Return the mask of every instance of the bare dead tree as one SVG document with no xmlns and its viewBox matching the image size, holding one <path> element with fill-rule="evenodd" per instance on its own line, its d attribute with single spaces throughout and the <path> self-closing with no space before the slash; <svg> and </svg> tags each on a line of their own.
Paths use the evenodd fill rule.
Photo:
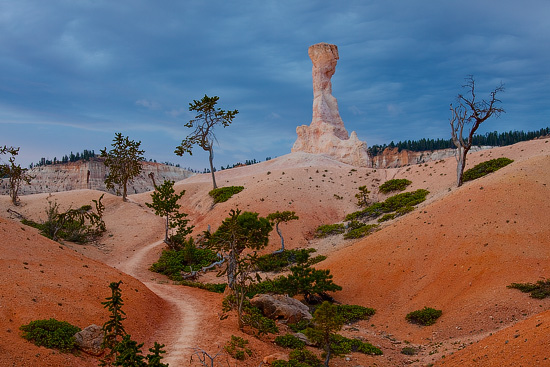
<svg viewBox="0 0 550 367">
<path fill-rule="evenodd" d="M 471 74 L 466 80 L 466 84 L 462 87 L 466 89 L 466 94 L 458 94 L 457 99 L 458 105 L 454 106 L 451 103 L 450 108 L 452 114 L 450 121 L 452 140 L 453 144 L 457 147 L 456 157 L 457 161 L 457 186 L 463 185 L 463 176 L 467 154 L 471 148 L 474 134 L 482 123 L 495 114 L 497 118 L 505 109 L 495 106 L 502 102 L 496 97 L 497 93 L 505 91 L 502 83 L 493 90 L 490 94 L 490 99 L 478 101 L 476 98 L 475 81 Z M 466 140 L 463 134 L 465 126 L 471 126 Z"/>
</svg>

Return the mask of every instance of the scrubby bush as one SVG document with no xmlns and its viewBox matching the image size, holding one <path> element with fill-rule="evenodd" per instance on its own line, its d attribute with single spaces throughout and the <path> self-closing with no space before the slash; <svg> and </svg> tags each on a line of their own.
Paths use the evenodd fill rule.
<svg viewBox="0 0 550 367">
<path fill-rule="evenodd" d="M 426 197 L 430 192 L 424 189 L 420 189 L 413 192 L 407 192 L 395 195 L 388 198 L 383 202 L 376 203 L 362 210 L 348 214 L 345 219 L 349 221 L 361 219 L 374 219 L 385 213 L 392 213 L 394 212 L 401 215 L 414 209 L 413 207 L 426 200 Z"/>
<path fill-rule="evenodd" d="M 357 222 L 362 224 L 360 225 L 351 227 L 344 235 L 344 239 L 355 239 L 364 237 L 368 235 L 374 231 L 378 226 L 377 224 L 367 224 L 359 222 Z M 351 222 L 355 222 L 357 221 L 353 221 Z"/>
<path fill-rule="evenodd" d="M 276 337 L 274 341 L 275 343 L 276 344 L 282 347 L 286 348 L 297 349 L 301 349 L 305 346 L 305 342 L 301 340 L 297 337 L 291 334 L 287 334 L 285 335 L 281 335 Z"/>
<path fill-rule="evenodd" d="M 182 280 L 181 271 L 195 271 L 209 265 L 218 260 L 216 253 L 213 250 L 196 247 L 192 238 L 188 239 L 184 244 L 180 250 L 172 250 L 168 249 L 163 251 L 158 261 L 153 264 L 150 269 L 152 271 L 166 275 L 173 280 Z"/>
<path fill-rule="evenodd" d="M 479 164 L 470 169 L 466 170 L 463 175 L 463 182 L 464 182 L 476 179 L 496 171 L 501 168 L 512 163 L 514 161 L 508 158 L 503 157 L 486 161 Z"/>
<path fill-rule="evenodd" d="M 343 320 L 347 324 L 353 323 L 360 320 L 366 320 L 375 314 L 376 310 L 372 308 L 365 307 L 357 305 L 337 305 L 337 313 L 342 316 Z"/>
<path fill-rule="evenodd" d="M 196 282 L 188 280 L 181 280 L 177 282 L 180 285 L 197 288 L 217 293 L 224 293 L 225 289 L 226 289 L 227 285 L 226 283 L 208 283 Z"/>
<path fill-rule="evenodd" d="M 545 280 L 540 280 L 535 283 L 513 283 L 506 287 L 517 289 L 525 293 L 530 293 L 531 298 L 539 299 L 543 299 L 550 296 L 550 279 Z"/>
<path fill-rule="evenodd" d="M 288 325 L 291 330 L 297 333 L 298 332 L 302 332 L 312 325 L 310 320 L 302 319 L 304 320 L 301 320 L 296 323 L 289 323 Z"/>
<path fill-rule="evenodd" d="M 23 325 L 19 329 L 23 331 L 22 337 L 32 342 L 38 346 L 45 346 L 43 347 L 58 349 L 64 352 L 68 352 L 76 348 L 74 334 L 82 330 L 80 328 L 65 321 L 59 321 L 53 318 L 46 320 L 39 320 L 31 321 L 29 324 Z"/>
<path fill-rule="evenodd" d="M 228 200 L 234 195 L 240 193 L 245 188 L 242 186 L 230 186 L 226 187 L 223 187 L 211 190 L 208 194 L 214 199 L 214 203 L 219 203 L 224 202 Z"/>
<path fill-rule="evenodd" d="M 231 335 L 231 340 L 224 346 L 224 350 L 230 355 L 234 358 L 241 361 L 245 359 L 247 355 L 250 356 L 252 355 L 252 352 L 247 346 L 249 342 L 245 339 L 237 336 Z"/>
<path fill-rule="evenodd" d="M 314 354 L 310 351 L 306 349 L 296 349 L 291 351 L 289 355 L 289 361 L 279 360 L 272 362 L 271 365 L 273 367 L 321 367 L 322 365 L 321 360 Z"/>
<path fill-rule="evenodd" d="M 410 322 L 426 326 L 433 325 L 436 321 L 442 314 L 442 311 L 434 309 L 435 308 L 424 307 L 424 309 L 411 312 L 406 315 L 406 319 Z"/>
<path fill-rule="evenodd" d="M 287 250 L 280 252 L 261 256 L 257 259 L 256 266 L 259 271 L 268 272 L 278 272 L 293 264 L 307 264 L 312 265 L 326 259 L 326 256 L 320 255 L 310 259 L 310 254 L 317 251 L 315 249 L 307 248 L 308 249 Z"/>
<path fill-rule="evenodd" d="M 379 191 L 382 193 L 386 194 L 392 192 L 405 190 L 406 187 L 412 183 L 410 180 L 404 179 L 391 179 L 379 186 Z"/>
<path fill-rule="evenodd" d="M 379 223 L 394 219 L 396 217 L 396 213 L 389 213 L 384 215 L 380 218 L 378 220 Z"/>
<path fill-rule="evenodd" d="M 315 236 L 319 238 L 323 238 L 329 236 L 343 233 L 345 232 L 345 228 L 344 224 L 340 223 L 336 223 L 338 224 L 332 224 L 322 225 L 317 228 L 315 234 Z"/>
<path fill-rule="evenodd" d="M 381 355 L 383 354 L 382 350 L 376 347 L 369 343 L 356 339 L 350 339 L 338 334 L 334 334 L 332 337 L 331 348 L 333 355 L 339 355 L 346 354 L 352 352 L 359 352 L 364 354 L 373 355 Z"/>
<path fill-rule="evenodd" d="M 411 347 L 404 347 L 403 349 L 402 347 L 401 353 L 405 355 L 410 355 L 408 356 L 416 355 L 418 352 L 419 351 L 415 348 Z"/>
</svg>

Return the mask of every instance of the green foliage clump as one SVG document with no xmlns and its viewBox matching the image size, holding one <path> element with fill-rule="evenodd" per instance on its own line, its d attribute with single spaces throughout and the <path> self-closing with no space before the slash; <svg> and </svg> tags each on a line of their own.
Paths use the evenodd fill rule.
<svg viewBox="0 0 550 367">
<path fill-rule="evenodd" d="M 434 309 L 435 308 L 424 307 L 424 309 L 411 312 L 406 315 L 406 319 L 410 322 L 426 326 L 433 325 L 436 321 L 442 314 L 442 311 Z"/>
<path fill-rule="evenodd" d="M 292 323 L 288 324 L 289 328 L 293 331 L 297 333 L 300 332 L 302 332 L 311 326 L 311 322 L 312 321 L 303 319 L 304 320 L 301 320 L 296 323 Z"/>
<path fill-rule="evenodd" d="M 353 323 L 360 320 L 366 320 L 377 312 L 375 309 L 361 306 L 357 305 L 337 305 L 337 312 L 343 319 L 346 324 Z"/>
<path fill-rule="evenodd" d="M 213 263 L 218 260 L 216 253 L 209 249 L 196 247 L 196 245 L 191 237 L 189 240 L 185 241 L 183 246 L 178 250 L 167 249 L 163 251 L 158 261 L 152 264 L 150 270 L 159 273 L 166 275 L 173 280 L 183 280 L 181 274 L 182 271 L 196 271 Z"/>
<path fill-rule="evenodd" d="M 539 299 L 543 299 L 550 296 L 550 279 L 545 280 L 540 280 L 535 283 L 513 283 L 506 287 L 517 289 L 525 293 L 530 293 L 531 298 Z"/>
<path fill-rule="evenodd" d="M 392 192 L 398 191 L 402 191 L 413 182 L 409 181 L 411 180 L 403 179 L 391 179 L 379 186 L 379 191 L 382 193 L 386 194 Z"/>
<path fill-rule="evenodd" d="M 252 352 L 247 346 L 249 341 L 241 337 L 231 335 L 231 340 L 224 346 L 224 350 L 230 355 L 234 358 L 238 360 L 245 360 L 246 356 L 252 356 Z"/>
<path fill-rule="evenodd" d="M 214 189 L 209 192 L 209 195 L 214 199 L 214 203 L 219 203 L 224 202 L 228 200 L 234 195 L 240 193 L 245 188 L 242 186 L 230 186 L 226 187 L 223 187 Z"/>
<path fill-rule="evenodd" d="M 336 223 L 338 224 L 332 224 L 322 225 L 317 228 L 315 234 L 315 236 L 319 238 L 323 238 L 329 236 L 343 233 L 345 232 L 345 228 L 344 224 L 340 223 Z"/>
<path fill-rule="evenodd" d="M 359 352 L 364 354 L 373 355 L 381 355 L 383 354 L 382 350 L 376 347 L 369 343 L 356 339 L 350 339 L 338 334 L 333 334 L 331 338 L 331 352 L 335 355 L 339 355 L 346 354 L 352 352 Z"/>
<path fill-rule="evenodd" d="M 412 347 L 404 347 L 403 349 L 402 347 L 401 353 L 405 355 L 409 355 L 410 356 L 415 355 L 419 352 L 418 351 L 416 348 Z"/>
<path fill-rule="evenodd" d="M 68 352 L 76 348 L 74 334 L 82 330 L 80 328 L 65 321 L 59 321 L 53 318 L 46 320 L 36 320 L 20 327 L 23 332 L 22 337 L 27 340 L 31 341 L 38 346 L 42 346 L 54 349 L 58 349 L 64 352 Z"/>
<path fill-rule="evenodd" d="M 276 344 L 282 347 L 287 348 L 296 349 L 300 349 L 304 348 L 305 344 L 305 342 L 304 342 L 297 337 L 291 334 L 287 334 L 285 335 L 281 335 L 276 337 L 274 341 L 275 343 Z"/>
<path fill-rule="evenodd" d="M 400 215 L 413 210 L 413 207 L 424 201 L 429 193 L 429 191 L 424 189 L 420 189 L 413 192 L 408 192 L 402 193 L 389 197 L 383 202 L 375 203 L 362 210 L 351 213 L 346 216 L 347 221 L 362 219 L 374 219 L 385 213 L 390 213 L 394 212 Z"/>
<path fill-rule="evenodd" d="M 322 366 L 322 364 L 318 357 L 310 351 L 306 349 L 296 349 L 291 351 L 289 355 L 289 361 L 279 360 L 272 362 L 271 366 L 274 367 L 318 367 Z"/>
<path fill-rule="evenodd" d="M 257 259 L 256 266 L 259 271 L 268 272 L 278 272 L 293 264 L 307 264 L 312 265 L 326 259 L 326 256 L 320 255 L 310 259 L 310 254 L 317 251 L 315 249 L 307 248 L 308 249 L 287 250 L 280 252 L 261 256 Z"/>
<path fill-rule="evenodd" d="M 300 294 L 304 295 L 305 300 L 309 303 L 315 302 L 315 295 L 323 296 L 329 291 L 333 292 L 342 290 L 342 287 L 336 284 L 332 280 L 333 276 L 331 275 L 329 270 L 321 270 L 313 268 L 309 266 L 295 266 L 290 269 L 292 273 L 287 276 L 281 276 L 273 280 L 275 293 L 283 294 L 287 294 L 292 297 Z"/>
<path fill-rule="evenodd" d="M 367 224 L 357 221 L 351 221 L 348 227 L 348 231 L 344 235 L 344 239 L 355 239 L 364 237 L 368 235 L 374 231 L 378 226 L 377 224 Z"/>
<path fill-rule="evenodd" d="M 479 164 L 470 169 L 465 171 L 463 175 L 463 182 L 464 182 L 476 179 L 496 171 L 501 168 L 512 163 L 514 161 L 508 158 L 503 157 L 486 161 Z"/>
<path fill-rule="evenodd" d="M 279 330 L 274 320 L 265 317 L 260 309 L 252 305 L 249 300 L 245 297 L 240 305 L 242 312 L 241 319 L 242 317 L 242 324 L 250 326 L 256 329 L 258 335 L 265 335 L 270 333 L 275 334 L 279 332 Z M 234 309 L 238 309 L 239 305 L 237 297 L 234 295 L 229 295 L 222 300 L 222 311 L 225 313 Z"/>
<path fill-rule="evenodd" d="M 42 235 L 56 241 L 63 239 L 74 242 L 83 244 L 95 240 L 106 230 L 106 226 L 103 220 L 103 214 L 105 207 L 102 201 L 104 194 L 97 200 L 91 200 L 95 205 L 95 212 L 91 205 L 84 205 L 77 209 L 70 209 L 65 212 L 60 212 L 58 203 L 48 200 L 48 206 L 46 209 L 47 220 L 42 223 L 38 223 L 28 220 L 22 220 L 23 224 L 39 229 Z"/>
<path fill-rule="evenodd" d="M 181 280 L 177 282 L 180 285 L 197 288 L 205 290 L 216 293 L 224 293 L 225 289 L 226 289 L 227 285 L 226 283 L 206 283 L 196 282 L 188 280 Z"/>
<path fill-rule="evenodd" d="M 384 215 L 380 218 L 378 220 L 379 223 L 391 220 L 395 218 L 396 217 L 396 213 L 389 213 Z"/>
</svg>

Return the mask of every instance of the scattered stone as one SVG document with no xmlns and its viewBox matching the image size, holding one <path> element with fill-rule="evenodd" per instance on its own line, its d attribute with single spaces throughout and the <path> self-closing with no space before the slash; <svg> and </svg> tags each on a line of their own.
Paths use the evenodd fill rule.
<svg viewBox="0 0 550 367">
<path fill-rule="evenodd" d="M 308 307 L 296 299 L 283 295 L 278 295 L 260 294 L 251 299 L 251 304 L 260 309 L 265 317 L 276 320 L 284 320 L 289 323 L 295 323 L 304 319 L 311 320 L 312 316 L 309 312 Z"/>
<path fill-rule="evenodd" d="M 263 358 L 263 363 L 267 364 L 271 364 L 273 362 L 277 360 L 281 360 L 288 361 L 289 359 L 288 355 L 287 355 L 284 353 L 274 353 Z"/>
<path fill-rule="evenodd" d="M 102 354 L 103 350 L 101 346 L 103 342 L 104 333 L 101 327 L 94 324 L 92 324 L 74 335 L 76 342 L 77 348 L 91 355 L 98 356 Z"/>
</svg>

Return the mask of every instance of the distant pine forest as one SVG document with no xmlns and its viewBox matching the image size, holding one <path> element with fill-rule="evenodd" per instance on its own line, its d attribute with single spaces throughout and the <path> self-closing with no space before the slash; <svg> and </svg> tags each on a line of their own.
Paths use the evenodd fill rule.
<svg viewBox="0 0 550 367">
<path fill-rule="evenodd" d="M 473 145 L 478 146 L 505 146 L 550 135 L 550 128 L 546 127 L 536 131 L 512 131 L 500 133 L 496 131 L 480 135 L 474 135 L 473 140 Z M 410 140 L 381 145 L 374 145 L 368 148 L 368 154 L 372 157 L 378 156 L 387 148 L 397 148 L 398 151 L 405 150 L 419 152 L 456 148 L 450 139 L 423 139 L 417 140 Z M 42 158 L 35 164 L 31 164 L 30 168 L 54 164 L 74 162 L 82 160 L 87 161 L 98 156 L 93 150 L 85 150 L 75 154 L 72 152 L 68 155 L 64 155 L 59 161 L 56 157 L 53 160 Z M 252 160 L 246 160 L 245 163 L 236 163 L 225 167 L 221 166 L 221 170 L 229 169 L 245 165 L 250 165 L 262 162 L 253 158 Z M 206 168 L 202 171 L 190 168 L 186 170 L 197 173 L 208 173 L 211 171 Z M 166 165 L 180 167 L 180 165 L 167 162 L 162 162 Z M 266 157 L 266 162 L 272 158 Z M 153 160 L 148 161 L 153 162 Z"/>
<path fill-rule="evenodd" d="M 516 143 L 550 135 L 550 128 L 546 127 L 539 130 L 526 132 L 522 131 L 512 131 L 500 133 L 496 131 L 480 135 L 473 135 L 473 146 L 504 146 L 511 145 Z M 398 151 L 405 150 L 413 151 L 417 152 L 456 148 L 450 139 L 424 139 L 401 141 L 397 143 L 391 142 L 390 144 L 378 145 L 374 145 L 368 148 L 368 152 L 371 157 L 379 155 L 387 148 L 397 148 Z"/>
</svg>

